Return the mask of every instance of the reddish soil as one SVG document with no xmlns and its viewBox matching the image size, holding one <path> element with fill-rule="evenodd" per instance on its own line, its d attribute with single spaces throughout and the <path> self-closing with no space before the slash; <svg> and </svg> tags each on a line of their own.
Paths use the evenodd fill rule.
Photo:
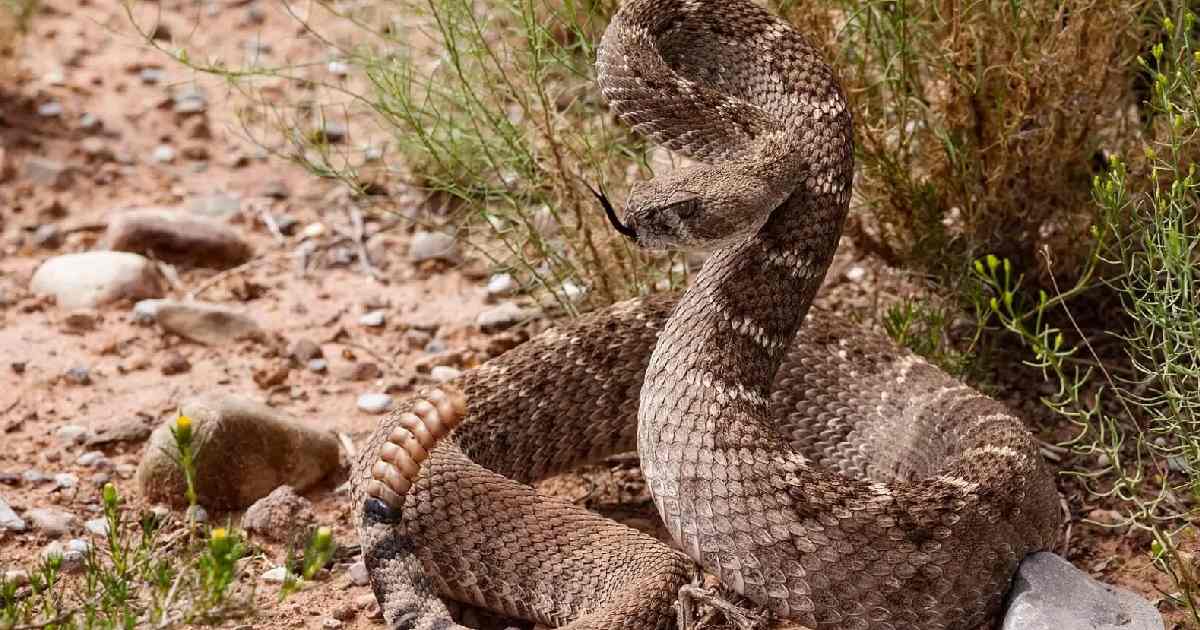
<svg viewBox="0 0 1200 630">
<path fill-rule="evenodd" d="M 409 331 L 429 330 L 467 365 L 483 357 L 488 340 L 474 325 L 475 316 L 487 305 L 483 264 L 416 266 L 407 260 L 408 227 L 400 227 L 376 239 L 371 249 L 387 283 L 371 278 L 353 261 L 354 247 L 335 244 L 303 275 L 290 254 L 300 247 L 302 227 L 320 222 L 326 229 L 349 228 L 348 211 L 355 202 L 335 184 L 276 159 L 265 159 L 258 148 L 241 137 L 234 112 L 240 101 L 216 80 L 195 75 L 144 44 L 119 2 L 46 0 L 8 73 L 0 77 L 0 386 L 0 472 L 74 473 L 81 481 L 74 491 L 54 491 L 54 484 L 0 484 L 0 493 L 17 511 L 58 505 L 86 519 L 98 514 L 97 471 L 75 464 L 84 447 L 65 446 L 54 432 L 70 423 L 91 429 L 140 416 L 155 424 L 172 417 L 182 398 L 217 389 L 261 399 L 312 426 L 342 432 L 359 444 L 379 419 L 355 409 L 357 395 L 390 386 L 402 392 L 426 378 L 414 368 L 427 354 Z M 239 198 L 237 209 L 226 218 L 256 249 L 256 263 L 210 286 L 203 297 L 250 312 L 264 328 L 291 342 L 304 338 L 320 344 L 332 367 L 352 355 L 379 363 L 381 378 L 361 383 L 297 368 L 267 390 L 256 385 L 254 372 L 281 362 L 273 344 L 202 347 L 134 322 L 130 302 L 100 307 L 95 330 L 75 335 L 64 328 L 66 311 L 28 292 L 29 279 L 40 262 L 56 254 L 92 249 L 113 209 L 148 206 L 180 206 L 218 192 Z M 320 58 L 322 44 L 303 35 L 279 5 L 258 0 L 219 0 L 203 3 L 165 1 L 153 4 L 135 3 L 135 14 L 144 26 L 158 17 L 176 39 L 186 37 L 191 50 L 238 56 L 252 42 L 271 43 L 274 62 Z M 1090 573 L 1154 599 L 1170 584 L 1148 564 L 1146 539 L 1075 522 L 1061 551 Z M 366 600 L 370 589 L 350 583 L 346 560 L 326 579 L 279 604 L 272 585 L 260 584 L 262 612 L 249 627 L 320 627 L 341 606 L 356 611 L 341 628 L 382 627 Z M 637 527 L 661 533 L 633 464 L 626 460 L 546 483 L 545 490 L 574 498 Z M 870 322 L 882 303 L 914 289 L 914 283 L 860 259 L 847 247 L 833 270 L 823 303 Z M 306 495 L 340 543 L 356 544 L 345 495 L 336 490 L 346 477 L 345 468 Z M 49 541 L 42 534 L 0 532 L 0 570 L 28 564 Z M 106 450 L 118 469 L 108 475 L 138 507 L 136 482 L 128 475 L 144 448 L 140 442 Z M 25 174 L 28 160 L 53 159 L 75 169 L 71 181 L 56 188 L 33 183 Z M 172 111 L 170 93 L 196 80 L 207 88 L 207 112 L 183 116 Z M 178 267 L 170 296 L 181 297 L 213 277 L 214 270 Z M 1075 520 L 1104 507 L 1064 480 L 1063 490 Z M 1045 427 L 1056 427 L 1031 392 L 1003 396 Z M 34 236 L 38 226 L 57 224 L 66 235 L 56 248 L 37 245 Z M 268 554 L 248 566 L 250 580 L 283 559 L 284 549 L 267 545 Z M 385 304 L 388 325 L 370 329 L 357 323 L 362 312 Z M 292 236 L 275 236 L 261 218 L 266 215 L 299 223 Z M 160 370 L 172 351 L 187 357 L 191 370 L 168 376 Z M 91 385 L 74 385 L 62 376 L 76 366 L 90 369 Z M 87 137 L 98 138 L 109 154 L 88 157 L 81 146 Z M 179 152 L 171 164 L 153 160 L 155 148 L 166 143 Z M 140 74 L 146 67 L 163 71 L 159 83 L 147 84 Z M 102 129 L 85 129 L 80 120 L 86 112 L 102 121 Z M 1046 441 L 1067 437 L 1069 428 L 1042 429 Z M 38 107 L 60 102 L 61 115 L 39 116 Z M 864 265 L 866 277 L 851 282 L 845 271 Z M 1182 628 L 1182 615 L 1169 617 Z"/>
</svg>

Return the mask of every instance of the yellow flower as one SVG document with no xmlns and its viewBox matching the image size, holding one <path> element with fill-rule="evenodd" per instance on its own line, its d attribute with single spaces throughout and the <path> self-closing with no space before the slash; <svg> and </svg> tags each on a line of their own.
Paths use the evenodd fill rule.
<svg viewBox="0 0 1200 630">
<path fill-rule="evenodd" d="M 176 421 L 176 426 L 180 431 L 185 431 L 191 428 L 192 422 L 191 418 L 189 416 L 181 414 Z"/>
<path fill-rule="evenodd" d="M 213 529 L 211 533 L 211 539 L 215 541 L 219 541 L 224 539 L 228 537 L 228 533 L 225 527 L 219 527 Z"/>
</svg>

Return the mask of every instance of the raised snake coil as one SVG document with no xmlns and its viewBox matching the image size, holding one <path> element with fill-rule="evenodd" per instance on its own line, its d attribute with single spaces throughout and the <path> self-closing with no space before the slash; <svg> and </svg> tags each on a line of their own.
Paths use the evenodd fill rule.
<svg viewBox="0 0 1200 630">
<path fill-rule="evenodd" d="M 525 484 L 636 447 L 656 507 L 680 549 L 731 588 L 776 613 L 817 629 L 973 628 L 997 611 L 1016 566 L 1026 554 L 1049 546 L 1060 523 L 1057 493 L 1028 432 L 1006 409 L 881 337 L 819 312 L 804 318 L 836 247 L 852 189 L 851 117 L 833 73 L 795 30 L 747 0 L 632 0 L 623 5 L 605 33 L 597 61 L 601 89 L 614 109 L 640 133 L 708 164 L 635 188 L 624 217 L 643 247 L 720 243 L 684 296 L 653 296 L 615 305 L 549 332 L 461 377 L 454 385 L 464 398 L 437 393 L 408 402 L 383 422 L 364 449 L 353 476 L 354 502 L 372 584 L 392 628 L 456 628 L 438 594 L 556 627 L 643 630 L 671 627 L 676 591 L 693 575 L 691 560 L 654 539 L 565 502 L 540 495 Z"/>
</svg>

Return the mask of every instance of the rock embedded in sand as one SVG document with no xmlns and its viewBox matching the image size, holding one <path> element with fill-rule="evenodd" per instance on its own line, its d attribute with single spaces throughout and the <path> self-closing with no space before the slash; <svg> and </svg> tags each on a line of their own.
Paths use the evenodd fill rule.
<svg viewBox="0 0 1200 630">
<path fill-rule="evenodd" d="M 284 485 L 277 488 L 265 497 L 257 501 L 247 509 L 241 520 L 242 528 L 275 541 L 287 542 L 302 536 L 317 522 L 311 501 L 296 493 L 292 487 Z"/>
<path fill-rule="evenodd" d="M 1052 553 L 1042 552 L 1026 557 L 1019 568 L 1010 593 L 1002 630 L 1164 630 L 1163 617 L 1152 604 L 1131 592 L 1098 582 L 1063 558 Z"/>
<path fill-rule="evenodd" d="M 180 407 L 181 413 L 192 420 L 193 447 L 196 452 L 196 487 L 199 503 L 211 509 L 228 510 L 245 508 L 283 484 L 302 490 L 308 488 L 339 465 L 338 439 L 331 433 L 307 428 L 281 412 L 246 398 L 215 393 L 187 400 Z M 178 463 L 178 452 L 171 430 L 175 422 L 174 417 L 154 431 L 143 453 L 138 472 L 139 483 L 148 501 L 181 506 L 186 504 L 184 474 Z"/>
<path fill-rule="evenodd" d="M 413 234 L 409 243 L 408 256 L 412 262 L 422 262 L 427 260 L 440 259 L 449 262 L 458 262 L 460 257 L 457 242 L 454 236 L 441 232 L 418 231 Z"/>
<path fill-rule="evenodd" d="M 215 304 L 192 302 L 163 301 L 159 303 L 156 312 L 156 318 L 162 329 L 203 345 L 218 346 L 241 340 L 253 340 L 260 341 L 265 338 L 265 334 L 256 321 L 246 315 Z"/>
<path fill-rule="evenodd" d="M 139 299 L 161 297 L 163 291 L 161 280 L 152 262 L 140 255 L 124 252 L 93 251 L 61 255 L 46 260 L 35 272 L 29 287 L 34 294 L 54 296 L 59 307 L 67 309 L 92 308 L 125 298 Z"/>
<path fill-rule="evenodd" d="M 173 264 L 187 264 L 200 267 L 226 269 L 246 262 L 252 257 L 253 251 L 249 244 L 232 228 L 222 223 L 179 210 L 163 208 L 142 208 L 118 214 L 109 224 L 101 245 L 105 249 L 149 255 Z"/>
<path fill-rule="evenodd" d="M 31 523 L 34 530 L 39 531 L 48 537 L 55 538 L 66 536 L 79 529 L 79 519 L 73 514 L 57 508 L 36 508 L 26 511 L 25 517 Z"/>
</svg>

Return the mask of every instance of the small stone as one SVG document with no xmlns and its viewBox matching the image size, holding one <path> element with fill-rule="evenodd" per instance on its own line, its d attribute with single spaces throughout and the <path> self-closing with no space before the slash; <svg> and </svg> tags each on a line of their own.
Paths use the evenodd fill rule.
<svg viewBox="0 0 1200 630">
<path fill-rule="evenodd" d="M 137 443 L 148 439 L 151 429 L 148 419 L 139 416 L 112 419 L 99 426 L 84 442 L 89 446 L 105 446 L 120 443 Z"/>
<path fill-rule="evenodd" d="M 165 301 L 161 299 L 148 299 L 139 301 L 134 305 L 133 312 L 133 318 L 135 323 L 142 325 L 148 325 L 154 323 L 157 318 L 157 312 L 159 305 Z"/>
<path fill-rule="evenodd" d="M 219 392 L 184 400 L 179 411 L 192 420 L 193 443 L 195 450 L 195 486 L 199 503 L 210 509 L 219 510 L 243 509 L 281 485 L 289 485 L 301 491 L 313 485 L 337 468 L 340 456 L 338 439 L 331 431 L 307 427 L 284 413 L 252 400 Z M 174 416 L 156 429 L 143 450 L 138 475 L 139 486 L 146 501 L 181 505 L 187 483 L 178 462 L 179 455 L 171 430 L 175 425 Z"/>
<path fill-rule="evenodd" d="M 173 110 L 176 114 L 185 115 L 190 115 L 201 114 L 207 110 L 207 98 L 203 91 L 197 88 L 189 88 L 181 91 L 173 96 Z"/>
<path fill-rule="evenodd" d="M 340 77 L 346 76 L 349 72 L 349 67 L 346 63 L 339 61 L 331 61 L 328 65 L 328 70 L 330 74 Z"/>
<path fill-rule="evenodd" d="M 310 223 L 301 231 L 301 237 L 305 239 L 311 239 L 320 237 L 325 233 L 326 229 L 324 225 L 320 223 Z"/>
<path fill-rule="evenodd" d="M 189 506 L 185 513 L 185 518 L 189 521 L 195 523 L 205 523 L 209 521 L 209 516 L 205 508 L 198 504 Z"/>
<path fill-rule="evenodd" d="M 163 144 L 155 147 L 150 156 L 153 162 L 165 164 L 173 162 L 176 158 L 177 153 L 175 149 L 169 145 Z"/>
<path fill-rule="evenodd" d="M 378 393 L 368 393 L 360 395 L 357 401 L 357 406 L 361 411 L 372 414 L 380 414 L 389 411 L 393 406 L 394 402 L 392 397 L 386 394 Z"/>
<path fill-rule="evenodd" d="M 24 586 L 29 583 L 30 576 L 28 570 L 18 569 L 5 570 L 3 574 L 3 580 L 9 584 L 12 584 L 18 587 Z"/>
<path fill-rule="evenodd" d="M 408 349 L 424 349 L 433 339 L 433 335 L 426 331 L 418 329 L 410 329 L 405 332 L 403 336 L 403 341 Z"/>
<path fill-rule="evenodd" d="M 61 559 L 60 569 L 69 573 L 73 573 L 82 568 L 84 563 L 85 555 L 84 551 L 69 548 L 59 541 L 54 541 L 47 545 L 42 551 L 40 555 L 43 560 L 48 560 L 49 558 L 57 556 Z"/>
<path fill-rule="evenodd" d="M 351 564 L 349 568 L 349 573 L 352 583 L 358 586 L 365 586 L 369 584 L 369 575 L 364 562 L 360 560 Z"/>
<path fill-rule="evenodd" d="M 38 115 L 45 118 L 53 118 L 61 116 L 64 112 L 62 104 L 56 101 L 49 101 L 39 105 L 37 109 Z"/>
<path fill-rule="evenodd" d="M 297 339 L 290 347 L 287 354 L 298 363 L 306 363 L 314 359 L 318 359 L 323 357 L 323 352 L 320 346 L 314 342 L 308 339 Z"/>
<path fill-rule="evenodd" d="M 289 486 L 284 485 L 277 488 L 265 497 L 261 498 L 247 509 L 241 520 L 241 526 L 246 530 L 279 542 L 286 542 L 297 538 L 302 535 L 316 523 L 316 517 L 311 503 Z"/>
<path fill-rule="evenodd" d="M 30 469 L 22 472 L 22 479 L 26 482 L 32 484 L 40 484 L 48 481 L 52 481 L 52 478 L 37 470 Z"/>
<path fill-rule="evenodd" d="M 359 324 L 368 327 L 382 327 L 385 323 L 386 312 L 382 310 L 374 310 L 362 315 L 359 319 Z"/>
<path fill-rule="evenodd" d="M 275 567 L 263 573 L 261 579 L 266 582 L 273 583 L 281 583 L 285 581 L 287 574 L 287 569 L 284 567 Z"/>
<path fill-rule="evenodd" d="M 64 472 L 62 473 L 58 473 L 53 476 L 53 481 L 58 489 L 68 490 L 76 488 L 78 485 L 78 477 L 73 474 Z"/>
<path fill-rule="evenodd" d="M 253 371 L 252 377 L 256 384 L 262 389 L 269 389 L 283 384 L 286 382 L 290 372 L 290 366 L 289 362 L 281 360 L 258 368 Z"/>
<path fill-rule="evenodd" d="M 82 129 L 86 131 L 97 131 L 103 127 L 103 123 L 95 114 L 88 112 L 84 112 L 80 117 L 78 125 Z"/>
<path fill-rule="evenodd" d="M 82 334 L 96 330 L 98 318 L 96 311 L 89 309 L 76 309 L 65 316 L 61 322 L 63 331 L 72 334 Z"/>
<path fill-rule="evenodd" d="M 44 249 L 55 249 L 62 245 L 63 235 L 61 228 L 56 224 L 51 223 L 39 225 L 36 229 L 32 238 L 32 242 L 36 247 Z"/>
<path fill-rule="evenodd" d="M 306 364 L 307 369 L 312 372 L 320 374 L 326 372 L 328 365 L 325 359 L 318 358 L 309 360 Z"/>
<path fill-rule="evenodd" d="M 36 530 L 51 538 L 57 538 L 65 536 L 78 529 L 79 525 L 77 517 L 73 514 L 56 508 L 35 508 L 27 511 L 25 516 Z"/>
<path fill-rule="evenodd" d="M 76 366 L 68 369 L 64 374 L 64 379 L 67 383 L 80 386 L 86 386 L 92 383 L 88 367 Z"/>
<path fill-rule="evenodd" d="M 84 427 L 77 425 L 63 425 L 55 433 L 56 438 L 66 445 L 75 445 L 84 444 L 91 433 Z"/>
<path fill-rule="evenodd" d="M 337 364 L 333 371 L 333 375 L 338 378 L 343 380 L 359 382 L 372 380 L 380 377 L 382 372 L 378 365 L 372 362 L 353 362 Z"/>
<path fill-rule="evenodd" d="M 458 378 L 462 374 L 461 370 L 447 366 L 434 366 L 430 372 L 430 376 L 434 381 L 442 383 L 448 382 Z"/>
<path fill-rule="evenodd" d="M 100 246 L 104 249 L 149 255 L 173 264 L 183 264 L 220 269 L 226 269 L 246 262 L 253 256 L 253 249 L 236 231 L 223 223 L 191 215 L 177 209 L 157 208 L 143 208 L 120 213 L 110 222 Z"/>
<path fill-rule="evenodd" d="M 79 456 L 76 461 L 77 465 L 85 467 L 96 468 L 111 468 L 112 462 L 107 458 L 103 452 L 99 451 L 88 451 Z"/>
<path fill-rule="evenodd" d="M 476 319 L 477 324 L 482 332 L 489 334 L 502 331 L 534 316 L 533 312 L 527 310 L 512 302 L 504 302 L 496 306 L 480 312 Z"/>
<path fill-rule="evenodd" d="M 573 302 L 582 298 L 586 293 L 586 288 L 580 286 L 570 280 L 563 282 L 560 286 L 560 290 L 566 299 Z"/>
<path fill-rule="evenodd" d="M 84 154 L 88 157 L 98 161 L 111 161 L 115 159 L 115 154 L 112 149 L 102 138 L 94 136 L 90 136 L 80 141 L 80 147 Z"/>
<path fill-rule="evenodd" d="M 342 622 L 338 620 L 331 617 L 326 617 L 321 619 L 321 627 L 330 630 L 334 630 L 342 626 Z"/>
<path fill-rule="evenodd" d="M 162 69 L 158 68 L 147 67 L 142 69 L 139 73 L 139 78 L 142 83 L 146 85 L 155 85 L 161 83 L 164 77 L 164 73 Z"/>
<path fill-rule="evenodd" d="M 83 525 L 86 530 L 94 535 L 101 537 L 107 537 L 109 529 L 109 524 L 106 518 L 101 517 L 87 520 Z"/>
<path fill-rule="evenodd" d="M 29 287 L 33 293 L 41 295 L 53 295 L 59 307 L 68 309 L 91 308 L 124 298 L 145 298 L 160 297 L 162 290 L 161 280 L 152 262 L 141 256 L 124 252 L 92 251 L 58 256 L 43 262 L 34 274 Z"/>
<path fill-rule="evenodd" d="M 169 352 L 165 358 L 160 368 L 161 375 L 169 376 L 181 374 L 190 371 L 191 365 L 187 358 L 178 352 Z"/>
<path fill-rule="evenodd" d="M 25 162 L 24 175 L 33 185 L 51 188 L 57 190 L 64 190 L 69 187 L 73 179 L 73 170 L 63 163 L 58 161 L 37 157 L 28 157 Z"/>
<path fill-rule="evenodd" d="M 412 262 L 420 262 L 437 259 L 453 262 L 459 261 L 459 255 L 457 241 L 454 236 L 441 232 L 434 232 L 418 231 L 413 234 L 409 245 L 408 256 Z"/>
<path fill-rule="evenodd" d="M 5 530 L 17 532 L 24 532 L 28 527 L 26 523 L 11 507 L 1 496 L 0 498 L 0 530 Z"/>
<path fill-rule="evenodd" d="M 487 284 L 486 290 L 488 297 L 497 297 L 510 295 L 516 291 L 517 287 L 516 281 L 511 274 L 504 273 L 492 275 Z"/>
<path fill-rule="evenodd" d="M 195 302 L 164 301 L 157 308 L 157 320 L 164 330 L 204 345 L 219 346 L 246 339 L 260 341 L 266 338 L 265 333 L 253 319 L 246 315 L 215 304 Z"/>
<path fill-rule="evenodd" d="M 854 265 L 847 269 L 844 274 L 845 278 L 851 282 L 855 283 L 859 283 L 865 278 L 866 272 L 865 268 L 858 265 Z"/>
<path fill-rule="evenodd" d="M 1026 557 L 1019 567 L 1010 592 L 1002 630 L 1164 630 L 1163 617 L 1151 603 L 1131 592 L 1098 582 L 1063 558 L 1049 552 L 1041 552 Z"/>
</svg>

